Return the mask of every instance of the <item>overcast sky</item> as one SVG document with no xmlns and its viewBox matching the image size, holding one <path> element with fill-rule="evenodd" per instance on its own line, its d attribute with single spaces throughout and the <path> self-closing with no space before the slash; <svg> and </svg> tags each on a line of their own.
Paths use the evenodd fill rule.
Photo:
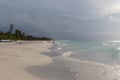
<svg viewBox="0 0 120 80">
<path fill-rule="evenodd" d="M 27 33 L 32 34 L 38 36 L 49 36 L 58 39 L 120 39 L 120 0 L 0 0 L 0 29 L 2 29 L 3 30 L 8 28 L 10 23 L 12 23 L 16 26 L 14 27 L 17 28 L 21 29 Z"/>
</svg>

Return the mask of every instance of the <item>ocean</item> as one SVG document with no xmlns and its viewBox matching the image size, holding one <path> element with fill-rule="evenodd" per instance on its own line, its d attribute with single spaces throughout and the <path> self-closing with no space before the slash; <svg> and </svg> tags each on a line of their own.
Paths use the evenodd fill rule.
<svg viewBox="0 0 120 80">
<path fill-rule="evenodd" d="M 52 53 L 54 53 L 54 56 L 51 56 L 58 60 L 62 61 L 64 64 L 70 71 L 75 73 L 74 77 L 75 77 L 76 80 L 120 80 L 120 41 L 82 41 L 66 40 L 63 40 L 59 41 L 55 41 L 55 45 L 53 49 L 52 48 Z"/>
</svg>

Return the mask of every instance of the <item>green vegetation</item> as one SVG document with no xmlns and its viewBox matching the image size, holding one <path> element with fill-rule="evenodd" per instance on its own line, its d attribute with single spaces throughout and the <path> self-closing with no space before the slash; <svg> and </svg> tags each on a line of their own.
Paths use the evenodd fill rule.
<svg viewBox="0 0 120 80">
<path fill-rule="evenodd" d="M 7 32 L 0 31 L 0 40 L 9 40 L 7 39 L 12 40 L 53 40 L 51 38 L 43 37 L 35 37 L 31 35 L 26 35 L 25 33 L 18 29 L 15 30 L 13 34 L 12 32 L 13 28 L 13 23 L 10 27 L 9 31 Z"/>
</svg>

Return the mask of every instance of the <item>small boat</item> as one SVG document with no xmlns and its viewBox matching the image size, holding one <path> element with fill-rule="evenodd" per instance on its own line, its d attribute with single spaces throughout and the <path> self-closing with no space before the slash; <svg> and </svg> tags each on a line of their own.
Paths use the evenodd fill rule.
<svg viewBox="0 0 120 80">
<path fill-rule="evenodd" d="M 0 40 L 0 42 L 10 42 L 10 40 Z"/>
</svg>

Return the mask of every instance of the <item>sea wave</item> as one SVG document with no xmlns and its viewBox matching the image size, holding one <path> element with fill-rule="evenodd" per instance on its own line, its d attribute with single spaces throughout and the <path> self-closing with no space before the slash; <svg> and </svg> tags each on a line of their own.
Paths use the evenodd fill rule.
<svg viewBox="0 0 120 80">
<path fill-rule="evenodd" d="M 87 61 L 75 59 L 76 58 L 64 57 L 60 58 L 63 60 L 67 68 L 70 68 L 68 69 L 76 74 L 75 76 L 76 80 L 120 80 L 120 66 L 111 65 L 103 64 L 100 63 Z"/>
<path fill-rule="evenodd" d="M 68 69 L 76 74 L 75 76 L 76 80 L 120 80 L 120 55 L 119 57 L 120 49 L 120 43 L 118 43 L 119 41 L 114 41 L 96 42 L 92 42 L 88 41 L 88 42 L 81 41 L 75 42 L 77 41 L 61 41 L 60 43 L 59 41 L 58 51 L 63 53 L 60 54 L 62 55 L 57 56 L 57 60 L 58 59 L 64 62 L 65 65 Z M 63 49 L 60 49 L 61 48 Z"/>
<path fill-rule="evenodd" d="M 112 41 L 107 41 L 110 42 L 120 42 L 120 40 L 114 40 Z"/>
<path fill-rule="evenodd" d="M 67 53 L 62 54 L 62 56 L 67 57 L 68 57 L 74 52 L 71 51 L 69 52 L 65 52 Z"/>
</svg>

